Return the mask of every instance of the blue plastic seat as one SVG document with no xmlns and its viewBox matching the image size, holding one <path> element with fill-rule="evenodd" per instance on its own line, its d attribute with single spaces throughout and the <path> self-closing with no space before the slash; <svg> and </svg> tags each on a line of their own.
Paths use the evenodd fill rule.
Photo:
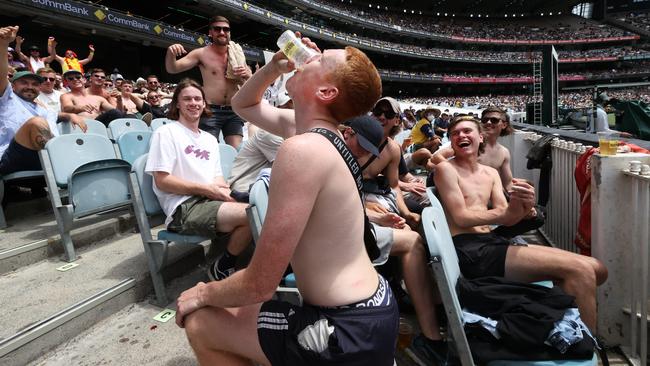
<svg viewBox="0 0 650 366">
<path fill-rule="evenodd" d="M 184 235 L 163 230 L 159 231 L 156 238 L 152 236 L 150 218 L 165 216 L 153 190 L 153 177 L 145 172 L 148 153 L 136 158 L 132 165 L 130 177 L 130 188 L 134 203 L 134 210 L 142 240 L 154 288 L 155 296 L 154 304 L 163 307 L 170 303 L 166 291 L 162 271 L 167 263 L 170 245 L 179 244 L 187 245 L 189 249 L 198 244 L 210 240 L 210 238 L 193 235 Z"/>
<path fill-rule="evenodd" d="M 165 118 L 156 118 L 151 121 L 150 128 L 154 131 L 158 128 L 169 123 L 175 122 L 175 121 Z"/>
<path fill-rule="evenodd" d="M 67 260 L 73 262 L 76 258 L 70 232 L 74 218 L 75 219 L 132 204 L 128 188 L 129 173 L 130 167 L 128 163 L 117 158 L 111 142 L 108 138 L 94 134 L 69 134 L 55 137 L 49 141 L 39 153 L 45 177 Z M 59 188 L 68 190 L 68 203 L 63 205 Z"/>
<path fill-rule="evenodd" d="M 151 130 L 147 124 L 143 121 L 139 119 L 133 118 L 121 118 L 113 120 L 109 123 L 108 127 L 109 133 L 109 137 L 116 141 L 122 133 L 129 131 L 149 131 Z"/>
<path fill-rule="evenodd" d="M 455 290 L 457 282 L 461 275 L 458 259 L 443 208 L 439 201 L 434 194 L 430 194 L 431 206 L 424 209 L 422 215 L 422 222 L 427 246 L 431 256 L 430 264 L 433 270 L 442 301 L 447 315 L 450 333 L 460 361 L 463 366 L 475 366 L 464 330 L 461 307 Z M 488 363 L 489 366 L 520 366 L 524 365 L 535 366 L 549 366 L 553 365 L 570 366 L 586 366 L 597 365 L 597 358 L 594 352 L 592 359 L 588 360 L 517 361 L 499 360 Z"/>
<path fill-rule="evenodd" d="M 102 122 L 90 119 L 84 119 L 87 126 L 87 130 L 86 133 L 91 133 L 100 135 L 108 138 L 108 132 L 106 126 Z M 84 133 L 81 129 L 73 125 L 69 122 L 61 122 L 56 125 L 61 135 L 68 134 L 80 134 Z"/>
<path fill-rule="evenodd" d="M 127 131 L 119 136 L 116 142 L 118 146 L 120 153 L 122 159 L 132 164 L 136 159 L 144 154 L 148 153 L 152 134 L 152 131 Z"/>
<path fill-rule="evenodd" d="M 231 146 L 226 144 L 220 143 L 219 146 L 220 155 L 222 171 L 224 179 L 227 181 L 230 176 L 233 164 L 236 157 L 238 153 L 236 149 Z"/>
</svg>

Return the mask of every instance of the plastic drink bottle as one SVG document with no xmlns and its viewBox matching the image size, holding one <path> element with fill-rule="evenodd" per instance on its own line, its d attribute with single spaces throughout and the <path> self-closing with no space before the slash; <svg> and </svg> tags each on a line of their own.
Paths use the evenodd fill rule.
<svg viewBox="0 0 650 366">
<path fill-rule="evenodd" d="M 292 61 L 297 68 L 301 68 L 311 59 L 320 54 L 315 50 L 306 45 L 296 36 L 294 32 L 290 30 L 286 30 L 277 40 L 277 44 L 281 51 L 286 55 L 288 59 Z"/>
</svg>

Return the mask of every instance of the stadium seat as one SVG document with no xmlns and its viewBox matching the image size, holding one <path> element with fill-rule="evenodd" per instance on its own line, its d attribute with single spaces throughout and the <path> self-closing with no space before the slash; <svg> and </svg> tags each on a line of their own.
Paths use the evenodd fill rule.
<svg viewBox="0 0 650 366">
<path fill-rule="evenodd" d="M 249 203 L 250 205 L 246 210 L 250 225 L 254 241 L 257 242 L 259 238 L 268 206 L 268 188 L 266 182 L 262 180 L 257 180 L 252 186 L 249 193 Z M 290 294 L 297 297 L 298 304 L 302 302 L 301 296 L 296 286 L 295 277 L 293 273 L 291 273 L 284 277 L 284 286 L 279 286 L 276 291 L 277 292 Z"/>
<path fill-rule="evenodd" d="M 156 118 L 151 121 L 151 125 L 150 126 L 153 131 L 162 126 L 169 123 L 173 122 L 175 121 L 165 118 Z"/>
<path fill-rule="evenodd" d="M 100 135 L 108 138 L 108 132 L 105 125 L 101 122 L 94 120 L 90 119 L 86 119 L 85 122 L 87 126 L 87 130 L 86 133 L 92 133 Z M 56 125 L 61 135 L 68 134 L 75 134 L 84 133 L 81 129 L 75 126 L 73 129 L 71 122 L 61 122 Z"/>
<path fill-rule="evenodd" d="M 47 184 L 50 198 L 63 244 L 67 261 L 74 261 L 76 257 L 70 234 L 74 218 L 75 219 L 129 205 L 131 200 L 128 188 L 128 182 L 130 166 L 127 162 L 117 159 L 111 141 L 105 137 L 94 134 L 70 134 L 58 136 L 50 140 L 39 153 Z M 68 190 L 68 204 L 63 204 L 59 188 Z"/>
<path fill-rule="evenodd" d="M 152 131 L 127 131 L 119 136 L 117 140 L 117 145 L 118 145 L 121 158 L 131 164 L 140 156 L 148 152 L 150 144 L 150 140 L 152 135 Z"/>
<path fill-rule="evenodd" d="M 22 171 L 13 173 L 6 175 L 0 175 L 0 203 L 4 198 L 4 188 L 5 182 L 17 181 L 24 180 L 32 179 L 44 176 L 43 170 L 38 170 L 36 171 Z M 4 210 L 0 205 L 0 229 L 3 229 L 7 227 L 6 219 L 4 214 Z"/>
<path fill-rule="evenodd" d="M 109 133 L 109 137 L 114 140 L 117 140 L 121 134 L 127 131 L 149 131 L 151 130 L 144 121 L 134 118 L 120 118 L 114 120 L 109 123 L 108 127 Z"/>
<path fill-rule="evenodd" d="M 223 176 L 227 182 L 231 172 L 235 157 L 237 156 L 237 150 L 231 146 L 220 142 L 219 146 L 221 163 Z"/>
<path fill-rule="evenodd" d="M 162 271 L 167 262 L 170 245 L 177 244 L 193 246 L 212 239 L 194 235 L 186 235 L 170 232 L 164 229 L 158 232 L 157 236 L 154 240 L 151 230 L 150 218 L 165 216 L 153 190 L 153 177 L 145 172 L 148 154 L 144 154 L 133 161 L 130 176 L 130 191 L 133 198 L 134 211 L 141 236 L 156 297 L 153 303 L 159 306 L 163 307 L 170 302 L 166 292 Z M 222 170 L 224 169 L 222 159 Z"/>
<path fill-rule="evenodd" d="M 443 208 L 436 196 L 430 193 L 431 206 L 424 209 L 422 215 L 422 222 L 427 246 L 431 256 L 430 264 L 433 270 L 436 282 L 448 320 L 448 324 L 451 337 L 450 342 L 450 347 L 455 347 L 462 366 L 475 366 L 463 327 L 462 310 L 455 290 L 457 281 L 461 274 L 457 256 Z M 488 366 L 519 366 L 523 365 L 534 366 L 549 366 L 553 365 L 572 366 L 597 366 L 597 358 L 595 352 L 591 360 L 518 361 L 500 360 L 489 362 Z"/>
</svg>

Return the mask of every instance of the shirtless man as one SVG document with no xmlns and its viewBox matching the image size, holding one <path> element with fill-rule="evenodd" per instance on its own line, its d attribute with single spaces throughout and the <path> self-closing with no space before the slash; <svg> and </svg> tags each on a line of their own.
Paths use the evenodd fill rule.
<svg viewBox="0 0 650 366">
<path fill-rule="evenodd" d="M 284 136 L 287 129 L 295 128 L 297 135 L 286 140 L 279 150 L 274 164 L 269 195 L 269 204 L 264 226 L 249 266 L 218 283 L 200 284 L 180 295 L 178 301 L 177 323 L 184 328 L 201 365 L 250 365 L 251 361 L 265 365 L 277 364 L 300 365 L 344 364 L 393 365 L 399 314 L 390 289 L 372 266 L 363 242 L 364 218 L 357 188 L 348 166 L 332 143 L 323 136 L 308 131 L 319 126 L 342 138 L 336 127 L 340 122 L 368 111 L 379 97 L 381 82 L 375 67 L 364 54 L 355 48 L 328 50 L 308 63 L 287 81 L 287 90 L 294 102 L 295 111 L 276 108 L 261 100 L 264 91 L 277 77 L 294 69 L 282 53 L 278 53 L 247 82 L 233 100 L 233 105 L 238 114 L 273 134 Z M 295 272 L 298 288 L 304 299 L 303 307 L 270 300 L 289 262 Z M 308 45 L 315 48 L 314 44 L 304 39 Z M 315 165 L 319 169 L 304 169 Z"/>
<path fill-rule="evenodd" d="M 79 71 L 71 69 L 64 73 L 63 77 L 66 80 L 71 91 L 61 96 L 61 107 L 63 112 L 74 113 L 86 118 L 97 120 L 107 125 L 113 120 L 117 118 L 121 118 L 125 115 L 116 109 L 103 97 L 91 94 L 84 88 L 84 84 L 83 75 Z"/>
<path fill-rule="evenodd" d="M 200 128 L 218 137 L 221 130 L 226 143 L 237 149 L 242 140 L 244 121 L 232 111 L 231 99 L 241 86 L 252 74 L 250 68 L 244 64 L 234 67 L 233 72 L 238 79 L 230 79 L 226 78 L 230 37 L 230 24 L 227 18 L 220 16 L 212 16 L 209 25 L 209 35 L 212 41 L 210 45 L 187 52 L 181 44 L 174 44 L 168 47 L 165 62 L 167 72 L 174 74 L 182 72 L 198 66 L 202 76 L 206 97 L 213 116 L 209 118 L 202 119 Z"/>
<path fill-rule="evenodd" d="M 503 187 L 508 191 L 511 187 L 513 177 L 510 166 L 510 151 L 502 145 L 498 143 L 498 137 L 512 134 L 514 130 L 509 123 L 509 119 L 505 111 L 495 106 L 490 106 L 482 111 L 481 120 L 483 127 L 482 131 L 485 139 L 485 151 L 479 157 L 479 163 L 492 167 L 498 171 Z M 454 156 L 454 151 L 450 146 L 439 151 L 432 156 L 427 167 L 430 171 L 437 164 Z"/>
<path fill-rule="evenodd" d="M 394 99 L 390 97 L 384 97 L 377 102 L 372 111 L 373 114 L 380 123 L 384 129 L 384 139 L 382 143 L 383 148 L 380 152 L 380 156 L 373 160 L 363 171 L 363 175 L 364 181 L 376 179 L 381 174 L 385 177 L 392 192 L 384 197 L 378 195 L 366 194 L 366 201 L 378 201 L 385 204 L 386 208 L 404 218 L 409 226 L 416 228 L 419 223 L 420 215 L 410 211 L 406 205 L 399 184 L 399 167 L 401 156 L 401 146 L 391 138 L 395 129 L 399 129 L 400 122 L 400 110 L 398 102 Z M 367 161 L 360 161 L 363 167 Z"/>
<path fill-rule="evenodd" d="M 510 196 L 510 202 L 506 201 L 500 176 L 495 169 L 479 163 L 478 158 L 484 141 L 479 120 L 467 116 L 454 119 L 448 129 L 455 158 L 436 165 L 435 183 L 443 203 L 463 275 L 468 278 L 483 276 L 503 276 L 508 279 L 526 282 L 553 279 L 567 293 L 574 296 L 583 320 L 593 331 L 596 325 L 596 287 L 607 279 L 607 268 L 596 259 L 545 246 L 531 245 L 511 245 L 508 240 L 490 232 L 490 226 L 495 224 L 512 225 L 526 216 L 534 204 L 534 189 L 523 181 L 513 181 Z M 488 202 L 492 202 L 492 208 L 488 209 Z"/>
</svg>

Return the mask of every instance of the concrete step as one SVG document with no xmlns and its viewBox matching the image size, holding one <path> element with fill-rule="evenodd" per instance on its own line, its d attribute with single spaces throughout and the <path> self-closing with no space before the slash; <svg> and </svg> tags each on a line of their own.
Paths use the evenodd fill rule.
<svg viewBox="0 0 650 366">
<path fill-rule="evenodd" d="M 6 315 L 0 318 L 0 365 L 23 365 L 117 312 L 126 306 L 145 300 L 152 290 L 147 264 L 140 236 L 136 234 L 127 234 L 80 248 L 80 258 L 74 263 L 78 266 L 63 272 L 56 269 L 67 264 L 53 258 L 27 266 L 0 276 L 0 307 L 4 309 Z M 194 255 L 176 265 L 170 265 L 170 277 L 204 262 L 205 247 L 189 247 Z M 180 256 L 187 256 L 187 248 L 176 248 L 170 252 L 171 261 Z M 175 300 L 176 294 L 170 292 Z"/>
<path fill-rule="evenodd" d="M 30 366 L 43 365 L 53 366 L 64 365 L 102 365 L 106 364 L 129 365 L 158 365 L 191 366 L 198 365 L 182 329 L 176 326 L 174 317 L 164 324 L 153 319 L 162 309 L 145 302 L 128 305 L 118 312 L 103 320 L 79 335 L 65 342 L 46 354 L 29 363 Z M 197 282 L 205 278 L 204 270 L 199 268 L 170 283 L 169 288 L 170 292 L 176 296 L 183 290 L 192 286 Z"/>
<path fill-rule="evenodd" d="M 22 267 L 50 258 L 55 258 L 62 254 L 63 250 L 54 214 L 49 210 L 25 214 L 30 211 L 29 206 L 20 206 L 24 216 L 19 220 L 13 221 L 9 227 L 0 231 L 0 274 L 16 270 Z M 132 214 L 126 209 L 98 215 L 92 215 L 75 221 L 73 225 L 72 238 L 75 248 L 79 249 L 83 247 L 115 236 L 121 233 L 133 232 L 135 227 L 135 220 Z"/>
</svg>

